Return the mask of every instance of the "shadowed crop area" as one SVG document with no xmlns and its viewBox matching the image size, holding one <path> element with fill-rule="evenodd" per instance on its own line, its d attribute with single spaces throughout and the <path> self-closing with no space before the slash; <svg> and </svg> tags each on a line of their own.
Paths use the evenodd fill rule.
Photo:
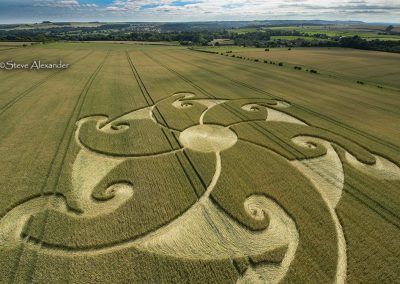
<svg viewBox="0 0 400 284">
<path fill-rule="evenodd" d="M 69 63 L 70 67 L 64 70 L 0 70 L 0 283 L 394 283 L 400 279 L 400 91 L 396 77 L 400 70 L 391 60 L 400 60 L 397 54 L 384 55 L 369 51 L 371 65 L 363 64 L 367 51 L 331 49 L 288 51 L 233 50 L 229 56 L 177 46 L 114 43 L 53 43 L 24 47 L 0 47 L 0 61 L 31 62 L 35 60 Z M 282 66 L 237 57 L 269 59 L 313 67 L 314 60 L 321 62 L 320 68 L 328 71 L 316 73 L 300 71 L 285 62 Z M 340 70 L 359 59 L 358 68 Z M 336 65 L 332 65 L 340 51 L 346 53 Z M 354 82 L 355 78 L 366 79 L 366 85 Z M 368 69 L 367 77 L 362 77 L 362 66 Z"/>
</svg>

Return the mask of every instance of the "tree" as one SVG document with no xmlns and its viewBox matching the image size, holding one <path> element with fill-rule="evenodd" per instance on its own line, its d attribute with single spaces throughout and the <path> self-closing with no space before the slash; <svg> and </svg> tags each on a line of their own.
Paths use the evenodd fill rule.
<svg viewBox="0 0 400 284">
<path fill-rule="evenodd" d="M 386 32 L 390 32 L 394 29 L 393 25 L 389 25 L 385 30 Z"/>
<path fill-rule="evenodd" d="M 366 49 L 368 46 L 368 42 L 360 37 L 356 35 L 352 37 L 343 37 L 339 39 L 339 45 L 342 47 L 353 48 Z"/>
<path fill-rule="evenodd" d="M 43 34 L 39 34 L 35 36 L 35 40 L 39 42 L 46 43 L 47 41 L 47 37 Z"/>
</svg>

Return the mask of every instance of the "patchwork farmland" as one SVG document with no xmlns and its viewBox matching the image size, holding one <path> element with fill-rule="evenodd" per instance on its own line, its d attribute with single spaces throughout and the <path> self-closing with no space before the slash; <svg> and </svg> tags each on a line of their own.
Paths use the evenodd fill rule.
<svg viewBox="0 0 400 284">
<path fill-rule="evenodd" d="M 353 72 L 341 72 L 341 64 L 322 52 L 317 55 L 331 61 L 330 68 L 341 76 L 324 73 L 314 74 L 293 69 L 286 62 L 281 66 L 170 46 L 99 43 L 54 43 L 27 47 L 0 48 L 0 62 L 63 61 L 72 65 L 68 70 L 0 70 L 0 116 L 2 123 L 0 136 L 0 283 L 396 283 L 400 278 L 400 112 L 399 65 L 390 65 L 386 58 L 370 55 L 377 66 L 368 65 L 369 73 L 389 72 L 394 76 L 357 85 Z M 364 61 L 353 60 L 354 69 L 363 68 Z M 299 55 L 295 64 L 312 64 Z M 400 55 L 392 54 L 392 62 L 400 62 Z M 364 51 L 352 51 L 354 57 L 363 56 Z"/>
</svg>

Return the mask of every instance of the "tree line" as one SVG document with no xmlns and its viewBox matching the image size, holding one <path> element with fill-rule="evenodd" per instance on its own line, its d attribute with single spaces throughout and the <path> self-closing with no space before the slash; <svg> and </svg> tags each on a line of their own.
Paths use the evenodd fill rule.
<svg viewBox="0 0 400 284">
<path fill-rule="evenodd" d="M 358 36 L 344 37 L 338 36 L 330 37 L 323 33 L 312 35 L 293 30 L 260 30 L 252 32 L 240 33 L 225 30 L 215 31 L 175 31 L 171 32 L 149 31 L 131 31 L 128 24 L 123 24 L 117 25 L 113 24 L 96 27 L 90 27 L 82 28 L 72 27 L 52 28 L 44 30 L 33 29 L 31 30 L 0 30 L 0 41 L 27 41 L 40 42 L 63 41 L 136 41 L 157 42 L 161 41 L 172 42 L 178 42 L 182 45 L 200 45 L 205 46 L 218 39 L 229 39 L 234 45 L 241 46 L 250 46 L 270 48 L 271 47 L 310 47 L 314 46 L 323 47 L 344 47 L 360 49 L 385 51 L 394 52 L 400 52 L 400 41 L 392 41 L 376 40 L 368 41 Z M 292 39 L 270 39 L 274 36 L 290 36 L 299 37 Z M 306 39 L 300 37 L 308 37 Z"/>
</svg>

